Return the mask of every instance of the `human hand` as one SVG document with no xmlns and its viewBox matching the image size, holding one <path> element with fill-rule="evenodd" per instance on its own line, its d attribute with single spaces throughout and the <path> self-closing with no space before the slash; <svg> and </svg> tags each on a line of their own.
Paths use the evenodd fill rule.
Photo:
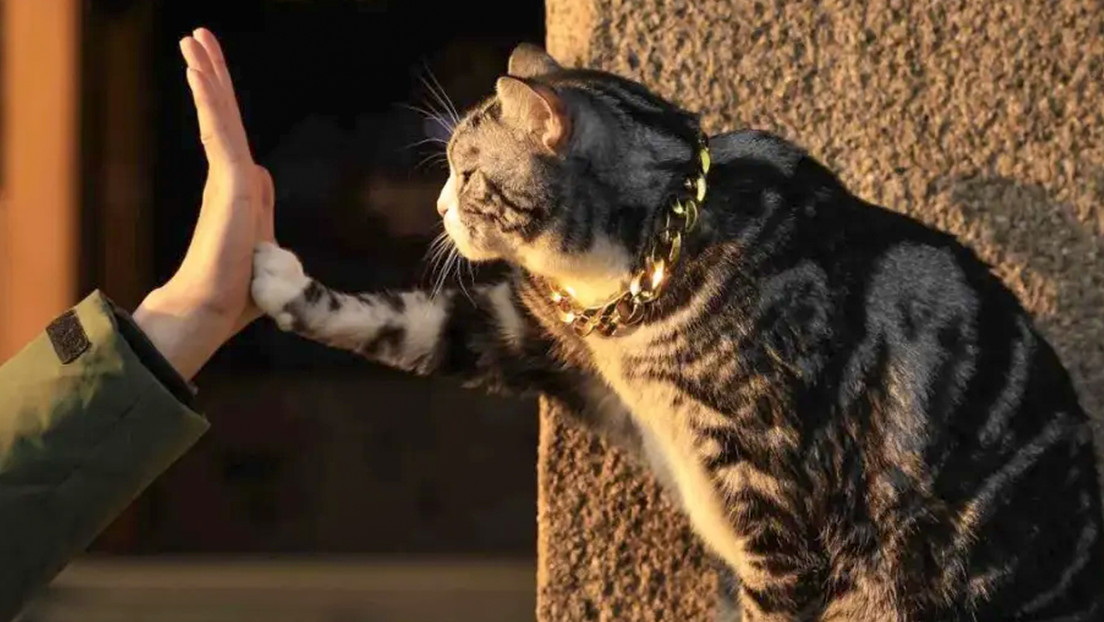
<svg viewBox="0 0 1104 622">
<path fill-rule="evenodd" d="M 257 243 L 274 239 L 273 211 L 274 195 L 273 183 L 268 171 L 253 162 L 225 59 L 215 36 L 202 27 L 179 43 L 187 66 L 186 75 L 196 108 L 201 139 L 208 163 L 208 172 L 196 228 L 182 263 L 170 280 L 149 294 L 134 313 L 134 319 L 169 362 L 185 378 L 190 380 L 222 344 L 260 315 L 250 296 L 253 250 Z"/>
</svg>

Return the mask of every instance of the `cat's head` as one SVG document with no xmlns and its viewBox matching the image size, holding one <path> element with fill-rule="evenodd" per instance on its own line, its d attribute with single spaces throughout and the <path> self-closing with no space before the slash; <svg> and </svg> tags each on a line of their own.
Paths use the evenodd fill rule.
<svg viewBox="0 0 1104 622">
<path fill-rule="evenodd" d="M 466 114 L 454 130 L 447 147 L 450 175 L 437 201 L 447 232 L 462 255 L 473 261 L 502 259 L 571 288 L 582 302 L 600 299 L 619 287 L 636 265 L 656 226 L 656 218 L 693 169 L 698 133 L 697 119 L 655 95 L 637 83 L 602 72 L 563 69 L 543 50 L 523 43 L 510 56 L 507 76 L 497 79 L 494 94 Z"/>
</svg>

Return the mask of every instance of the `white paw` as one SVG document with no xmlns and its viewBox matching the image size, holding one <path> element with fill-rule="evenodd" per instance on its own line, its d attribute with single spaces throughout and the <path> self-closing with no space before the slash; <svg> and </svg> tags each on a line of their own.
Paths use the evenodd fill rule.
<svg viewBox="0 0 1104 622">
<path fill-rule="evenodd" d="M 281 329 L 289 330 L 293 323 L 293 317 L 286 309 L 289 303 L 297 299 L 310 282 L 310 278 L 306 276 L 300 261 L 294 254 L 272 243 L 262 241 L 254 250 L 252 292 L 253 300 L 261 310 L 274 319 Z"/>
</svg>

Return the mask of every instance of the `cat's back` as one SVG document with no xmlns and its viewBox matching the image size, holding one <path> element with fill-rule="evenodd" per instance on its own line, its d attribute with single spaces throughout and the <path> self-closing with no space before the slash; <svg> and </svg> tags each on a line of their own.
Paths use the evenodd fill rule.
<svg viewBox="0 0 1104 622">
<path fill-rule="evenodd" d="M 801 460 L 811 483 L 808 519 L 824 524 L 820 545 L 833 566 L 837 614 L 875 602 L 897 601 L 900 610 L 935 611 L 944 606 L 981 619 L 1041 619 L 1077 613 L 1084 620 L 1104 618 L 1104 545 L 1096 461 L 1087 422 L 1064 366 L 1014 296 L 976 255 L 954 238 L 906 216 L 868 204 L 853 196 L 825 167 L 785 140 L 760 132 L 740 132 L 715 139 L 721 197 L 732 211 L 728 249 L 749 282 L 734 305 L 747 315 L 742 324 L 759 327 L 752 347 L 809 376 L 790 381 L 788 401 L 807 411 L 795 415 L 803 439 Z M 881 595 L 863 594 L 854 587 L 861 582 Z"/>
<path fill-rule="evenodd" d="M 838 323 L 852 331 L 852 346 L 836 359 L 840 379 L 835 395 L 840 417 L 849 424 L 854 450 L 864 457 L 862 507 L 882 535 L 879 558 L 887 576 L 898 576 L 893 589 L 936 605 L 942 594 L 958 594 L 950 603 L 982 619 L 1041 619 L 1074 614 L 1085 620 L 1104 619 L 1104 548 L 1097 468 L 1091 431 L 1064 366 L 1017 300 L 976 256 L 948 236 L 932 232 L 905 218 L 869 207 L 867 219 L 884 221 L 870 231 L 868 223 L 857 222 L 852 230 L 881 238 L 869 246 L 867 268 L 853 279 L 852 307 L 862 313 Z M 940 568 L 933 583 L 931 569 Z"/>
</svg>

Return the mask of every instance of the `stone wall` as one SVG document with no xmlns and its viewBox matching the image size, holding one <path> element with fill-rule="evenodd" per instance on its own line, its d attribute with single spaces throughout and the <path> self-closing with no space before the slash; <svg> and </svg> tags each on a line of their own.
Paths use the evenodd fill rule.
<svg viewBox="0 0 1104 622">
<path fill-rule="evenodd" d="M 955 233 L 979 252 L 1033 312 L 1074 376 L 1085 406 L 1098 422 L 1104 413 L 1104 81 L 1104 2 L 1090 0 L 985 2 L 934 0 L 826 0 L 815 4 L 783 0 L 547 0 L 548 48 L 564 64 L 605 69 L 637 79 L 688 109 L 701 112 L 709 134 L 748 126 L 771 130 L 794 140 L 827 164 L 859 195 Z M 539 620 L 709 620 L 714 586 L 693 536 L 653 483 L 618 456 L 543 409 L 540 451 L 538 614 Z"/>
</svg>

